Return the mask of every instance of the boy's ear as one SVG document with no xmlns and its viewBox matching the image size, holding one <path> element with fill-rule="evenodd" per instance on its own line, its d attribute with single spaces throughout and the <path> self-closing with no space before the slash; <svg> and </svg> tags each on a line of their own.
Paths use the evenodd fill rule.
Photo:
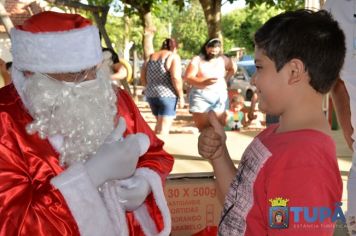
<svg viewBox="0 0 356 236">
<path fill-rule="evenodd" d="M 296 59 L 294 58 L 289 61 L 290 76 L 288 82 L 288 84 L 292 84 L 297 83 L 302 79 L 305 73 L 305 69 L 304 64 L 300 59 Z"/>
</svg>

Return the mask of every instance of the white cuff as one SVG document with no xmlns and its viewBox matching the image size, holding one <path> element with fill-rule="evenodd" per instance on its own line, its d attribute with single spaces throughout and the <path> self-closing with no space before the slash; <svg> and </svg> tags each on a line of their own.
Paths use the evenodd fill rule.
<svg viewBox="0 0 356 236">
<path fill-rule="evenodd" d="M 57 188 L 62 194 L 78 226 L 81 236 L 95 236 L 100 235 L 111 236 L 115 235 L 114 228 L 102 199 L 98 191 L 91 181 L 82 163 L 75 163 L 59 175 L 51 179 L 51 184 Z"/>
<path fill-rule="evenodd" d="M 150 215 L 145 204 L 142 204 L 139 208 L 134 211 L 135 218 L 139 221 L 140 225 L 146 236 L 168 236 L 171 231 L 171 218 L 169 209 L 165 198 L 161 179 L 159 175 L 151 169 L 147 168 L 138 168 L 135 173 L 135 175 L 139 175 L 145 177 L 149 184 L 154 198 L 157 205 L 161 213 L 163 219 L 164 227 L 161 232 L 158 233 L 155 224 Z"/>
</svg>

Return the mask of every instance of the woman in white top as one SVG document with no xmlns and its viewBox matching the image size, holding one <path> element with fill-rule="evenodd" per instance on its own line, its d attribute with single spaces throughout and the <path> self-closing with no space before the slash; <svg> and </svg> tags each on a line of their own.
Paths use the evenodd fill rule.
<svg viewBox="0 0 356 236">
<path fill-rule="evenodd" d="M 193 58 L 187 68 L 184 78 L 192 87 L 189 96 L 189 103 L 190 107 L 189 110 L 192 114 L 196 127 L 201 130 L 209 125 L 208 118 L 208 111 L 213 110 L 217 115 L 224 126 L 226 122 L 226 104 L 228 96 L 227 93 L 227 85 L 226 81 L 236 72 L 236 66 L 231 59 L 221 54 L 221 41 L 217 38 L 213 38 L 206 41 L 201 50 L 201 54 Z"/>
</svg>

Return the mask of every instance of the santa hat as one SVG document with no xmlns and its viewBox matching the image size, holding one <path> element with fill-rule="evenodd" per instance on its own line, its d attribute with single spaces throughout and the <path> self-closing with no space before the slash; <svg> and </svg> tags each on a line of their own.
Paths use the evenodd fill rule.
<svg viewBox="0 0 356 236">
<path fill-rule="evenodd" d="M 55 73 L 78 72 L 96 65 L 102 61 L 102 51 L 98 29 L 90 23 L 91 21 L 77 14 L 70 14 L 47 11 L 35 15 L 25 21 L 23 25 L 18 26 L 11 30 L 12 51 L 13 59 L 13 66 L 19 70 L 46 73 Z"/>
</svg>

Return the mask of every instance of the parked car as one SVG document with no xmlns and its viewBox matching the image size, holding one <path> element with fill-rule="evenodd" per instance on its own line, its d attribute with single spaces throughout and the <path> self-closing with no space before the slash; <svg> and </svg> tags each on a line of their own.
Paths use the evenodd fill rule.
<svg viewBox="0 0 356 236">
<path fill-rule="evenodd" d="M 247 60 L 245 61 L 238 61 L 237 64 L 238 69 L 236 73 L 228 82 L 228 88 L 231 92 L 235 91 L 240 94 L 244 96 L 246 101 L 251 101 L 251 99 L 253 95 L 256 90 L 256 87 L 252 85 L 251 84 L 250 82 L 252 77 L 256 70 L 254 60 Z"/>
</svg>

